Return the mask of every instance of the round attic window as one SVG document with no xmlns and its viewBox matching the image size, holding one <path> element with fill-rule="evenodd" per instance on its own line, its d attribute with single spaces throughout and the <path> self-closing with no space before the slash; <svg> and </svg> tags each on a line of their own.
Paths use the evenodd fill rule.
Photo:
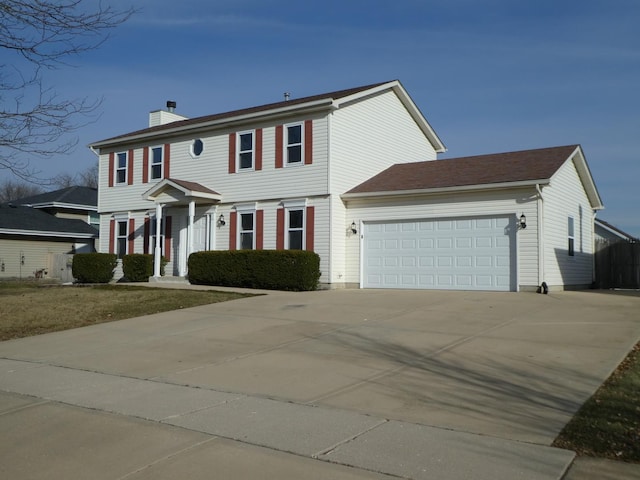
<svg viewBox="0 0 640 480">
<path fill-rule="evenodd" d="M 191 152 L 194 157 L 197 157 L 201 155 L 204 149 L 204 145 L 201 139 L 197 139 L 193 141 L 191 148 Z"/>
</svg>

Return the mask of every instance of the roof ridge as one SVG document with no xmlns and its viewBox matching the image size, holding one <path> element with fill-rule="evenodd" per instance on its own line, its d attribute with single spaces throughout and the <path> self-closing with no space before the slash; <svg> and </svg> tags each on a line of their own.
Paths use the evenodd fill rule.
<svg viewBox="0 0 640 480">
<path fill-rule="evenodd" d="M 146 133 L 161 132 L 168 129 L 178 128 L 182 126 L 196 125 L 202 123 L 219 119 L 230 118 L 235 116 L 257 112 L 266 111 L 288 105 L 301 105 L 310 102 L 329 98 L 334 99 L 342 98 L 387 84 L 395 82 L 399 82 L 399 80 L 388 80 L 390 81 L 381 82 L 355 87 L 322 93 L 298 98 L 258 105 L 190 118 L 145 128 L 119 135 L 100 141 L 94 143 L 106 142 Z"/>
</svg>

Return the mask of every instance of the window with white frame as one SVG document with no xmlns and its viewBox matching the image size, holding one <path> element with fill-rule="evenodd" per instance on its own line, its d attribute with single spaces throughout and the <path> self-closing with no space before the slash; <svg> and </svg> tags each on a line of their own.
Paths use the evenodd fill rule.
<svg viewBox="0 0 640 480">
<path fill-rule="evenodd" d="M 302 250 L 304 243 L 304 208 L 292 208 L 286 210 L 286 241 L 287 239 L 286 247 L 287 249 L 296 250 Z"/>
<path fill-rule="evenodd" d="M 239 170 L 254 169 L 254 134 L 253 130 L 248 132 L 242 132 L 238 133 L 237 138 L 238 145 L 237 146 L 237 164 Z"/>
<path fill-rule="evenodd" d="M 163 178 L 163 169 L 164 151 L 163 147 L 159 146 L 160 147 L 153 147 L 151 150 L 151 159 L 149 167 L 150 171 L 150 179 L 159 179 Z"/>
<path fill-rule="evenodd" d="M 568 218 L 568 255 L 570 256 L 574 256 L 575 254 L 575 248 L 574 225 L 574 218 L 570 216 Z"/>
<path fill-rule="evenodd" d="M 298 124 L 286 125 L 285 131 L 286 161 L 287 165 L 298 165 L 303 163 L 303 124 Z"/>
<path fill-rule="evenodd" d="M 157 221 L 155 216 L 150 217 L 149 234 L 149 250 L 147 253 L 151 254 L 155 254 L 155 249 L 157 238 Z M 164 256 L 165 242 L 165 223 L 164 218 L 161 219 L 160 234 L 160 241 L 161 255 Z"/>
<path fill-rule="evenodd" d="M 116 253 L 118 258 L 123 258 L 123 256 L 127 254 L 128 236 L 128 220 L 120 220 L 119 218 L 116 222 Z"/>
<path fill-rule="evenodd" d="M 239 245 L 240 249 L 255 249 L 255 212 L 238 212 L 239 226 L 238 232 L 239 238 Z"/>
<path fill-rule="evenodd" d="M 127 182 L 128 152 L 121 152 L 117 154 L 117 163 L 115 173 L 115 180 L 117 184 L 122 184 Z"/>
</svg>

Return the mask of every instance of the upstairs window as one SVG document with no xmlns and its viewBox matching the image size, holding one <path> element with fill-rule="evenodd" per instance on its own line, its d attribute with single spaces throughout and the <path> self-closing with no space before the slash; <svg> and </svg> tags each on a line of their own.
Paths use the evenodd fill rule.
<svg viewBox="0 0 640 480">
<path fill-rule="evenodd" d="M 287 125 L 285 131 L 286 159 L 287 165 L 295 165 L 302 164 L 303 160 L 303 145 L 302 124 Z"/>
<path fill-rule="evenodd" d="M 151 149 L 151 153 L 150 174 L 151 179 L 159 179 L 163 178 L 163 163 L 164 158 L 163 151 L 164 151 L 163 147 L 155 147 Z"/>
<path fill-rule="evenodd" d="M 574 218 L 572 217 L 568 217 L 568 255 L 570 256 L 574 256 L 575 254 L 575 248 L 574 225 Z"/>
<path fill-rule="evenodd" d="M 254 163 L 254 132 L 243 132 L 238 134 L 238 150 L 237 161 L 238 169 L 241 170 L 253 169 Z"/>
<path fill-rule="evenodd" d="M 115 176 L 116 184 L 122 184 L 127 183 L 128 160 L 128 156 L 127 152 L 121 152 L 117 154 L 117 163 L 115 172 Z"/>
<path fill-rule="evenodd" d="M 198 157 L 203 153 L 204 149 L 204 145 L 202 140 L 200 139 L 195 139 L 192 144 L 191 147 L 191 155 L 194 157 Z"/>
</svg>

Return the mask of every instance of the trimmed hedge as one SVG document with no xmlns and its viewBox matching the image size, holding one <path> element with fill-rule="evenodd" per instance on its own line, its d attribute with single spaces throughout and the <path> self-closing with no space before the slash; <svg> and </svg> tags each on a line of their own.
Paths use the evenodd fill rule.
<svg viewBox="0 0 640 480">
<path fill-rule="evenodd" d="M 117 263 L 117 255 L 104 253 L 82 253 L 73 255 L 72 274 L 78 283 L 107 283 L 112 280 Z"/>
<path fill-rule="evenodd" d="M 154 270 L 154 255 L 150 254 L 129 254 L 123 256 L 123 274 L 126 280 L 130 282 L 144 282 L 148 281 L 149 277 L 153 276 Z M 168 263 L 166 258 L 162 256 L 161 263 L 161 275 L 164 275 L 165 265 Z"/>
<path fill-rule="evenodd" d="M 294 250 L 237 250 L 235 251 L 211 251 L 197 252 L 190 255 L 188 261 L 189 281 L 194 284 L 241 287 L 280 290 L 304 291 L 317 289 L 320 276 L 319 264 L 321 258 L 315 253 L 310 251 Z"/>
</svg>

